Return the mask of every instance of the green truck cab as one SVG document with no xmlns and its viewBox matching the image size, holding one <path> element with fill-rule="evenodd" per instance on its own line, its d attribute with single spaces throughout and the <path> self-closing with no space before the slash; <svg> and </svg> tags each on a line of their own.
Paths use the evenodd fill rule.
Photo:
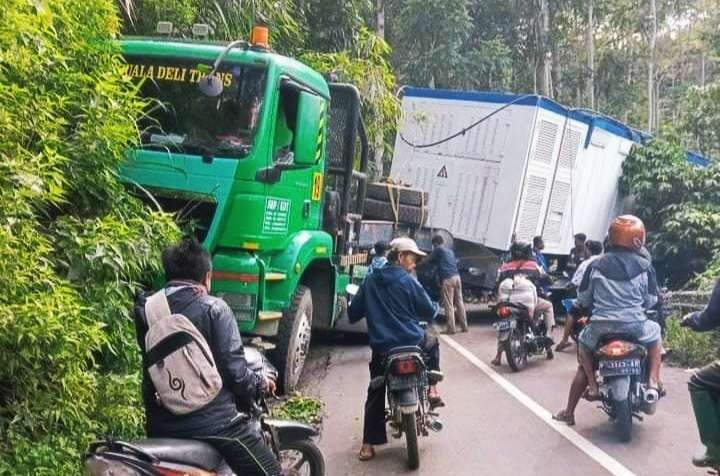
<svg viewBox="0 0 720 476">
<path fill-rule="evenodd" d="M 280 387 L 289 392 L 296 387 L 307 355 L 312 329 L 331 329 L 346 309 L 345 289 L 356 264 L 364 264 L 367 256 L 357 248 L 366 178 L 367 146 L 359 116 L 359 94 L 353 86 L 328 83 L 319 73 L 296 60 L 273 53 L 266 46 L 241 42 L 221 43 L 164 38 L 125 38 L 120 43 L 127 62 L 127 75 L 137 79 L 142 97 L 153 98 L 145 116 L 138 121 L 141 143 L 129 151 L 120 175 L 138 197 L 190 224 L 213 258 L 212 292 L 224 298 L 235 314 L 242 334 L 258 336 L 275 347 L 269 354 L 281 372 Z"/>
</svg>

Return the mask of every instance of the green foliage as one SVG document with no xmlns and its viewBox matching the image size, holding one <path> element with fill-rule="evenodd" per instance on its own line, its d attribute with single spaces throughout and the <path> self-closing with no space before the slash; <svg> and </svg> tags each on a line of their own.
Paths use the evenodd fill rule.
<svg viewBox="0 0 720 476">
<path fill-rule="evenodd" d="M 666 335 L 664 345 L 668 348 L 672 350 L 672 361 L 678 365 L 689 367 L 697 367 L 705 365 L 720 357 L 720 337 L 717 332 L 707 332 L 701 333 L 693 331 L 687 328 L 680 327 L 680 320 L 678 315 L 667 320 Z"/>
<path fill-rule="evenodd" d="M 703 271 L 720 247 L 717 230 L 720 226 L 720 165 L 716 164 L 709 167 L 695 167 L 688 162 L 677 138 L 671 135 L 654 139 L 647 146 L 634 148 L 625 163 L 621 185 L 624 192 L 634 197 L 636 208 L 635 213 L 644 220 L 648 231 L 649 247 L 657 263 L 660 275 L 666 277 L 671 285 L 677 286 L 685 283 L 696 274 Z"/>
<path fill-rule="evenodd" d="M 703 87 L 693 87 L 689 89 L 685 98 L 685 104 L 679 128 L 683 133 L 686 146 L 707 156 L 716 158 L 720 157 L 720 83 L 716 83 Z"/>
<path fill-rule="evenodd" d="M 132 8 L 133 15 L 127 16 L 124 29 L 126 33 L 150 36 L 155 35 L 157 21 L 171 21 L 176 31 L 175 35 L 191 37 L 191 28 L 194 23 L 206 23 L 212 27 L 214 38 L 227 40 L 248 39 L 253 25 L 260 24 L 269 26 L 271 46 L 278 51 L 285 54 L 291 54 L 303 46 L 305 41 L 304 18 L 296 0 L 134 0 Z"/>
<path fill-rule="evenodd" d="M 114 174 L 129 143 L 136 139 L 135 119 L 144 107 L 122 76 L 122 62 L 113 39 L 120 27 L 114 3 L 109 0 L 27 2 L 23 0 L 10 0 L 3 7 L 4 18 L 0 25 L 0 190 L 0 359 L 0 474 L 77 474 L 79 456 L 90 439 L 105 433 L 133 436 L 142 430 L 137 357 L 128 315 L 136 284 L 157 268 L 156 258 L 166 242 L 177 239 L 178 232 L 168 216 L 150 213 L 124 191 Z"/>
<path fill-rule="evenodd" d="M 301 395 L 297 393 L 292 396 L 278 405 L 272 408 L 272 414 L 275 418 L 291 420 L 302 422 L 312 425 L 316 425 L 320 423 L 322 419 L 322 413 L 323 403 L 318 399 Z"/>
<path fill-rule="evenodd" d="M 383 144 L 389 153 L 391 149 L 395 130 L 400 111 L 399 102 L 394 94 L 397 87 L 392 69 L 389 63 L 390 48 L 385 42 L 364 28 L 356 34 L 351 50 L 332 53 L 309 52 L 302 55 L 300 60 L 322 73 L 333 73 L 339 82 L 347 82 L 358 87 L 362 101 L 362 114 L 369 138 L 370 144 Z"/>
<path fill-rule="evenodd" d="M 466 0 L 409 0 L 403 3 L 395 29 L 396 41 L 401 46 L 395 50 L 394 62 L 398 67 L 403 82 L 411 85 L 445 88 L 450 88 L 463 80 L 461 73 L 466 71 L 466 58 L 463 54 L 462 48 L 465 41 L 469 38 L 472 26 Z"/>
</svg>

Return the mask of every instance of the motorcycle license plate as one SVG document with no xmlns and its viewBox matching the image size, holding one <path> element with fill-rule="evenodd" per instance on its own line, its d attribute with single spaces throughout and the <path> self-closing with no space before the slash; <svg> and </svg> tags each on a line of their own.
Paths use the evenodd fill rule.
<svg viewBox="0 0 720 476">
<path fill-rule="evenodd" d="M 621 360 L 603 360 L 599 362 L 599 370 L 601 376 L 610 376 L 633 375 L 639 375 L 641 370 L 640 363 L 640 359 L 623 359 Z"/>
<path fill-rule="evenodd" d="M 510 330 L 511 328 L 511 321 L 509 320 L 502 320 L 496 322 L 496 327 L 497 331 L 501 332 Z"/>
</svg>

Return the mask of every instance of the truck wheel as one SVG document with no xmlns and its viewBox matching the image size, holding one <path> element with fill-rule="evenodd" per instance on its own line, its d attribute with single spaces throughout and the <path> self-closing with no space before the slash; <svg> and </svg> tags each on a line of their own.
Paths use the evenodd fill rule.
<svg viewBox="0 0 720 476">
<path fill-rule="evenodd" d="M 372 199 L 366 199 L 364 205 L 364 216 L 370 219 L 393 221 L 397 220 L 392 206 L 389 202 Z M 421 207 L 399 204 L 398 209 L 397 222 L 413 225 L 422 226 L 427 222 L 429 211 L 427 207 L 421 208 Z"/>
<path fill-rule="evenodd" d="M 280 391 L 286 393 L 294 391 L 298 384 L 308 353 L 311 335 L 313 309 L 312 296 L 309 288 L 299 284 L 294 294 L 290 307 L 284 311 L 279 327 L 277 348 L 273 352 L 273 360 L 277 365 L 279 372 L 278 386 Z"/>
</svg>

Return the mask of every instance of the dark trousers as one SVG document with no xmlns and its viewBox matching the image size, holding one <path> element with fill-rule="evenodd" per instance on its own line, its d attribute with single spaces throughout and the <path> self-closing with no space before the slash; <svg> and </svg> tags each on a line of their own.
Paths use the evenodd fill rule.
<svg viewBox="0 0 720 476">
<path fill-rule="evenodd" d="M 363 438 L 363 444 L 379 445 L 387 443 L 385 415 L 386 387 L 384 383 L 374 388 L 369 385 L 365 407 Z M 425 354 L 427 367 L 431 370 L 440 370 L 439 341 L 433 336 L 426 334 L 421 347 Z M 385 354 L 380 354 L 373 351 L 371 360 L 369 364 L 370 379 L 383 375 L 385 368 Z"/>
<path fill-rule="evenodd" d="M 690 391 L 708 391 L 716 394 L 720 394 L 720 361 L 716 361 L 705 366 L 693 374 L 688 383 Z"/>
<path fill-rule="evenodd" d="M 246 422 L 242 418 L 238 418 L 228 426 L 211 436 L 196 437 L 196 439 L 207 442 L 219 452 L 235 474 L 245 476 L 280 476 L 282 472 L 280 465 L 272 451 L 266 444 L 262 436 L 253 425 Z"/>
</svg>

